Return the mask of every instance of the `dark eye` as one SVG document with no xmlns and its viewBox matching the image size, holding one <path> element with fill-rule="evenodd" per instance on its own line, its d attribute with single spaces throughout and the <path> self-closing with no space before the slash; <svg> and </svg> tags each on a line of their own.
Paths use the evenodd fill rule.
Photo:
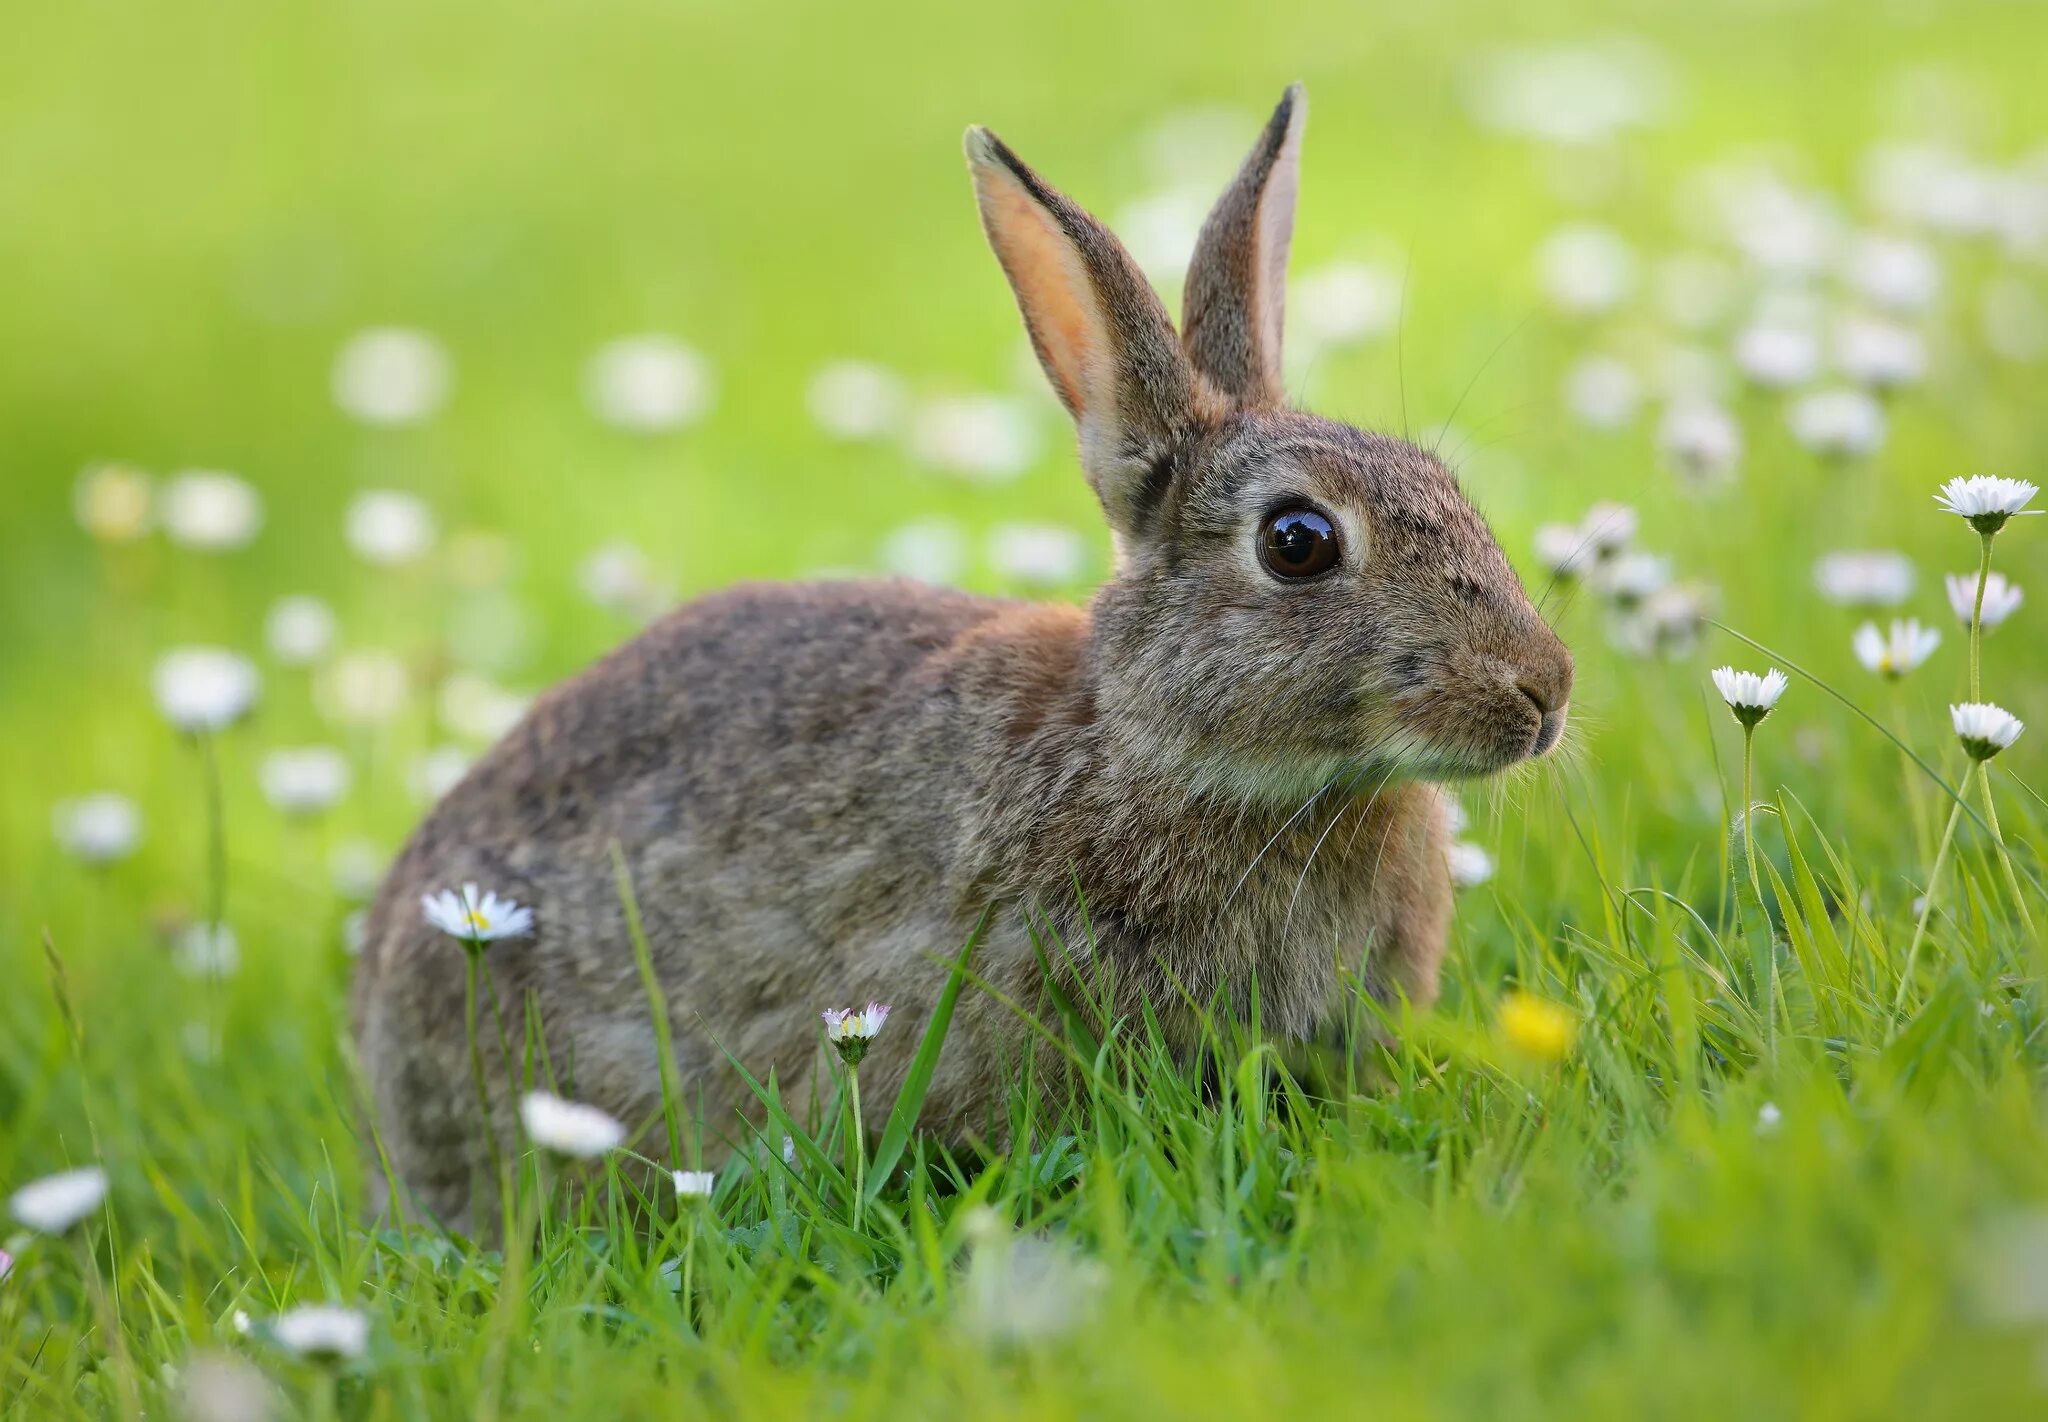
<svg viewBox="0 0 2048 1422">
<path fill-rule="evenodd" d="M 1318 511 L 1308 508 L 1290 508 L 1268 517 L 1260 535 L 1260 558 L 1268 572 L 1282 580 L 1302 580 L 1320 576 L 1336 566 L 1339 555 L 1338 539 L 1331 521 Z"/>
</svg>

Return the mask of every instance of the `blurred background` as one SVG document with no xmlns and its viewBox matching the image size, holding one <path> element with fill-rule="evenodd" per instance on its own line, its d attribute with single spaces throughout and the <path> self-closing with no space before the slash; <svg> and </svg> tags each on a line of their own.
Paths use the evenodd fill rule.
<svg viewBox="0 0 2048 1422">
<path fill-rule="evenodd" d="M 1700 701 L 1709 662 L 1763 660 L 1698 625 L 1714 614 L 1894 711 L 1849 646 L 1860 619 L 1910 613 L 1948 631 L 1938 678 L 1899 703 L 1934 739 L 1962 651 L 1940 578 L 1972 566 L 1974 542 L 1928 498 L 1952 474 L 2038 474 L 2048 462 L 2048 128 L 2037 71 L 2048 27 L 2037 5 L 1968 3 L 1041 5 L 1024 12 L 932 4 L 438 3 L 16 7 L 0 62 L 0 745 L 0 960 L 26 965 L 43 924 L 73 943 L 84 980 L 129 981 L 118 943 L 163 942 L 213 972 L 222 955 L 188 939 L 206 892 L 202 761 L 159 709 L 166 652 L 226 648 L 261 678 L 252 717 L 219 738 L 233 930 L 273 971 L 251 1001 L 331 1003 L 336 964 L 351 910 L 425 804 L 544 687 L 610 648 L 675 599 L 741 579 L 897 573 L 1018 594 L 1081 599 L 1106 566 L 1106 538 L 974 214 L 958 140 L 981 121 L 1121 233 L 1177 310 L 1179 272 L 1202 216 L 1288 81 L 1306 80 L 1311 103 L 1289 325 L 1291 379 L 1304 405 L 1439 446 L 1534 587 L 1576 570 L 1583 595 L 1553 602 L 1581 656 L 1574 805 L 1627 825 L 1629 851 L 1677 865 L 1716 848 L 1728 730 Z M 1762 754 L 1838 823 L 1897 820 L 1891 753 L 1815 692 Z M 1558 815 L 1514 795 L 1473 805 L 1485 872 L 1536 922 L 1585 889 L 1582 862 L 1550 840 Z M 2001 700 L 2040 713 L 2044 656 L 2024 630 L 1995 643 Z M 2038 581 L 2041 541 L 2025 528 L 2002 544 L 2001 568 Z M 1616 533 L 1597 579 L 1559 551 Z M 1499 910 L 1477 895 L 1460 932 L 1484 946 Z"/>
</svg>

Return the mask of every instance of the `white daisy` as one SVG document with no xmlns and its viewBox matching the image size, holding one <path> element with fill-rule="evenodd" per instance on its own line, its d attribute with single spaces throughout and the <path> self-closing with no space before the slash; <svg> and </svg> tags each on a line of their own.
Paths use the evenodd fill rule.
<svg viewBox="0 0 2048 1422">
<path fill-rule="evenodd" d="M 855 360 L 840 360 L 825 365 L 813 376 L 806 389 L 806 406 L 812 418 L 824 432 L 836 439 L 852 442 L 869 441 L 889 436 L 901 427 L 908 407 L 908 393 L 902 378 L 876 364 Z"/>
<path fill-rule="evenodd" d="M 114 863 L 131 856 L 142 838 L 142 818 L 139 808 L 128 798 L 115 792 L 98 792 L 59 802 L 53 813 L 53 828 L 59 844 L 79 861 L 94 866 Z"/>
<path fill-rule="evenodd" d="M 437 535 L 436 520 L 426 503 L 415 495 L 402 491 L 381 489 L 362 492 L 353 500 L 345 514 L 345 536 L 351 548 L 366 561 L 379 566 L 394 566 L 416 561 L 431 548 Z"/>
<path fill-rule="evenodd" d="M 658 573 L 646 554 L 629 542 L 614 541 L 599 547 L 583 561 L 579 571 L 579 585 L 587 598 L 600 607 L 644 620 L 652 618 L 674 597 L 673 585 Z"/>
<path fill-rule="evenodd" d="M 886 536 L 880 548 L 880 562 L 891 573 L 936 585 L 956 584 L 965 570 L 967 555 L 967 537 L 957 523 L 944 519 L 926 519 L 903 525 Z"/>
<path fill-rule="evenodd" d="M 1778 1130 L 1782 1122 L 1782 1111 L 1776 1104 L 1771 1102 L 1764 1102 L 1758 1109 L 1755 1126 L 1757 1133 L 1761 1135 L 1773 1134 Z"/>
<path fill-rule="evenodd" d="M 534 911 L 508 899 L 501 899 L 494 893 L 480 893 L 476 883 L 464 883 L 459 893 L 447 889 L 421 896 L 424 918 L 432 926 L 467 944 L 480 945 L 506 938 L 526 936 L 533 932 Z"/>
<path fill-rule="evenodd" d="M 1576 576 L 1592 559 L 1592 548 L 1584 532 L 1579 526 L 1559 523 L 1549 523 L 1538 526 L 1534 536 L 1534 548 L 1538 563 L 1550 575 L 1561 580 Z"/>
<path fill-rule="evenodd" d="M 1762 675 L 1747 671 L 1737 671 L 1731 666 L 1723 666 L 1711 672 L 1713 683 L 1738 720 L 1746 728 L 1752 727 L 1765 718 L 1777 704 L 1788 685 L 1788 678 L 1775 668 Z"/>
<path fill-rule="evenodd" d="M 1668 462 L 1680 473 L 1702 483 L 1716 481 L 1732 472 L 1744 452 L 1741 430 L 1733 416 L 1718 404 L 1699 399 L 1685 399 L 1669 405 L 1659 426 L 1658 442 Z"/>
<path fill-rule="evenodd" d="M 65 1171 L 37 1179 L 17 1190 L 9 1201 L 10 1212 L 22 1225 L 41 1234 L 56 1235 L 65 1233 L 99 1208 L 107 1193 L 108 1181 L 104 1170 L 95 1165 Z"/>
<path fill-rule="evenodd" d="M 1626 300 L 1635 288 L 1636 259 L 1626 240 L 1610 228 L 1592 224 L 1577 224 L 1558 229 L 1546 238 L 1536 254 L 1540 283 L 1554 306 L 1567 315 L 1588 316 L 1611 310 Z"/>
<path fill-rule="evenodd" d="M 1745 328 L 1737 335 L 1733 350 L 1734 363 L 1752 383 L 1765 389 L 1786 389 L 1812 379 L 1819 372 L 1821 361 L 1820 341 L 1812 331 L 1802 326 L 1759 323 Z"/>
<path fill-rule="evenodd" d="M 331 1304 L 297 1306 L 276 1317 L 270 1325 L 270 1335 L 280 1347 L 303 1360 L 325 1365 L 336 1365 L 360 1359 L 368 1347 L 370 1326 L 368 1316 L 359 1310 Z"/>
<path fill-rule="evenodd" d="M 235 974 L 240 966 L 239 939 L 231 926 L 225 923 L 194 922 L 184 927 L 175 937 L 171 949 L 174 964 L 188 976 L 208 980 L 224 979 Z"/>
<path fill-rule="evenodd" d="M 1024 473 L 1038 458 L 1042 439 L 1030 406 L 1015 397 L 987 394 L 968 394 L 931 399 L 920 404 L 913 415 L 909 433 L 910 453 L 922 463 L 980 484 L 1005 483 Z"/>
<path fill-rule="evenodd" d="M 586 397 L 595 415 L 617 428 L 638 433 L 658 433 L 681 428 L 700 419 L 714 406 L 715 386 L 710 364 L 700 353 L 668 334 L 653 333 L 622 337 L 602 347 L 591 359 L 586 374 Z"/>
<path fill-rule="evenodd" d="M 186 1365 L 178 1382 L 178 1415 L 194 1422 L 271 1422 L 286 1411 L 280 1391 L 255 1366 L 224 1351 L 195 1355 Z"/>
<path fill-rule="evenodd" d="M 489 678 L 474 672 L 457 672 L 444 681 L 436 698 L 439 715 L 450 730 L 463 737 L 485 743 L 494 742 L 508 732 L 523 718 L 530 706 L 528 698 L 501 687 Z"/>
<path fill-rule="evenodd" d="M 2013 744 L 2023 732 L 2024 724 L 2001 707 L 1990 703 L 1967 703 L 1951 706 L 1952 727 L 1966 752 L 1975 760 L 1986 761 Z"/>
<path fill-rule="evenodd" d="M 1905 554 L 1894 550 L 1840 550 L 1826 554 L 1814 562 L 1813 576 L 1815 587 L 1828 600 L 1842 606 L 1895 606 L 1911 595 L 1917 577 L 1913 563 Z"/>
<path fill-rule="evenodd" d="M 346 840 L 336 846 L 329 856 L 328 865 L 329 876 L 337 894 L 346 899 L 359 902 L 369 899 L 375 892 L 384 872 L 386 857 L 375 845 L 363 840 Z"/>
<path fill-rule="evenodd" d="M 314 746 L 278 749 L 266 755 L 260 767 L 259 778 L 263 793 L 273 807 L 286 815 L 313 816 L 330 809 L 349 793 L 353 773 L 347 757 L 334 747 Z"/>
<path fill-rule="evenodd" d="M 672 1175 L 674 1189 L 680 1198 L 711 1198 L 715 1185 L 715 1173 L 710 1171 L 675 1170 Z"/>
<path fill-rule="evenodd" d="M 247 659 L 228 650 L 211 647 L 189 647 L 171 650 L 158 660 L 153 677 L 155 696 L 162 714 L 178 729 L 198 733 L 220 730 L 242 718 L 256 702 L 260 684 L 256 669 Z"/>
<path fill-rule="evenodd" d="M 569 1101 L 546 1092 L 530 1091 L 521 1098 L 520 1115 L 527 1136 L 542 1149 L 571 1159 L 592 1159 L 622 1146 L 627 1134 L 624 1125 L 606 1112 L 587 1104 Z"/>
<path fill-rule="evenodd" d="M 408 786 L 416 798 L 425 803 L 431 804 L 445 797 L 469 771 L 472 760 L 468 752 L 457 746 L 437 746 L 416 756 L 408 769 Z"/>
<path fill-rule="evenodd" d="M 1642 396 L 1641 383 L 1632 367 L 1613 356 L 1596 355 L 1583 358 L 1572 366 L 1566 376 L 1564 397 L 1567 406 L 1582 423 L 1592 428 L 1606 430 L 1623 428 L 1634 419 Z"/>
<path fill-rule="evenodd" d="M 1402 285 L 1400 274 L 1388 268 L 1355 261 L 1338 261 L 1304 274 L 1290 282 L 1287 319 L 1289 332 L 1299 331 L 1310 344 L 1339 348 L 1371 341 L 1390 331 L 1400 316 Z"/>
<path fill-rule="evenodd" d="M 2026 506 L 2038 492 L 2037 485 L 2027 481 L 1997 476 L 1978 475 L 1948 480 L 1935 497 L 1939 508 L 1966 518 L 1979 533 L 1990 534 L 1997 532 L 2011 516 L 2027 512 Z"/>
<path fill-rule="evenodd" d="M 2023 589 L 2009 581 L 2003 573 L 1992 570 L 1984 580 L 1982 615 L 1982 625 L 1987 630 L 1997 627 L 2022 605 Z M 1966 628 L 1971 625 L 1976 612 L 1978 578 L 1976 574 L 1947 574 L 1944 580 L 1946 593 L 1955 616 Z"/>
<path fill-rule="evenodd" d="M 1925 375 L 1927 363 L 1925 344 L 1918 333 L 1897 323 L 1853 316 L 1838 323 L 1834 335 L 1834 354 L 1836 366 L 1847 379 L 1873 390 L 1891 391 L 1917 383 Z"/>
<path fill-rule="evenodd" d="M 827 1039 L 849 1065 L 857 1065 L 883 1026 L 891 1009 L 888 1005 L 871 1002 L 863 1009 L 828 1009 L 822 1013 Z"/>
<path fill-rule="evenodd" d="M 1809 450 L 1824 457 L 1850 459 L 1868 456 L 1883 446 L 1889 428 L 1882 405 L 1868 391 L 1846 387 L 1808 392 L 1793 400 L 1787 410 L 1787 424 L 1796 439 Z"/>
<path fill-rule="evenodd" d="M 148 474 L 123 464 L 99 464 L 83 470 L 74 488 L 73 509 L 80 527 L 93 538 L 108 543 L 132 542 L 148 533 L 154 522 L 152 486 Z"/>
<path fill-rule="evenodd" d="M 1637 606 L 1669 583 L 1672 574 L 1669 559 L 1642 551 L 1631 551 L 1622 554 L 1604 566 L 1597 577 L 1598 586 L 1618 608 L 1629 609 Z"/>
<path fill-rule="evenodd" d="M 1451 880 L 1457 886 L 1463 888 L 1475 887 L 1491 879 L 1495 871 L 1493 858 L 1484 847 L 1470 841 L 1459 840 L 1451 843 L 1447 848 Z"/>
<path fill-rule="evenodd" d="M 1590 506 L 1580 522 L 1579 529 L 1582 539 L 1596 560 L 1603 561 L 1622 551 L 1635 539 L 1638 529 L 1638 515 L 1631 506 L 1615 502 L 1603 501 Z"/>
<path fill-rule="evenodd" d="M 988 561 L 1004 579 L 1036 587 L 1068 586 L 1080 580 L 1086 564 L 1086 547 L 1080 535 L 1066 527 L 1044 523 L 1008 523 L 991 530 L 988 543 Z"/>
<path fill-rule="evenodd" d="M 1924 626 L 1915 619 L 1894 619 L 1886 632 L 1870 621 L 1862 624 L 1854 634 L 1853 645 L 1857 658 L 1868 670 L 1895 681 L 1919 667 L 1937 648 L 1941 639 L 1939 631 Z"/>
<path fill-rule="evenodd" d="M 1910 239 L 1869 233 L 1853 241 L 1846 257 L 1845 274 L 1850 285 L 1867 300 L 1889 311 L 1914 315 L 1928 310 L 1940 296 L 1942 276 L 1939 262 L 1931 248 Z"/>
<path fill-rule="evenodd" d="M 427 333 L 405 327 L 370 328 L 354 336 L 339 352 L 332 373 L 332 393 L 339 407 L 354 419 L 371 426 L 396 427 L 420 423 L 436 413 L 446 399 L 451 381 L 451 364 L 441 345 Z"/>
<path fill-rule="evenodd" d="M 197 469 L 178 474 L 169 481 L 161 497 L 160 516 L 166 536 L 182 546 L 206 552 L 223 552 L 241 548 L 254 539 L 264 523 L 262 498 L 250 484 L 231 474 Z"/>
<path fill-rule="evenodd" d="M 325 602 L 309 595 L 293 595 L 281 599 L 272 605 L 265 622 L 265 639 L 273 657 L 280 663 L 289 666 L 307 666 L 321 659 L 332 646 L 338 627 L 336 616 Z"/>
<path fill-rule="evenodd" d="M 405 708 L 410 692 L 410 676 L 405 663 L 397 654 L 381 649 L 357 649 L 338 656 L 323 669 L 315 685 L 315 701 L 324 716 L 334 724 L 354 728 L 380 725 L 391 721 Z"/>
</svg>

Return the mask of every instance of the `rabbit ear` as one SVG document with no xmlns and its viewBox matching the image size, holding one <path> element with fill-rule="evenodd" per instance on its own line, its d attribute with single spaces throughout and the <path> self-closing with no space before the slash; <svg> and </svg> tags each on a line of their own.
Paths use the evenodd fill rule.
<svg viewBox="0 0 2048 1422">
<path fill-rule="evenodd" d="M 1033 345 L 1057 395 L 1077 422 L 1083 466 L 1115 529 L 1130 530 L 1142 519 L 1149 475 L 1170 443 L 1191 425 L 1196 403 L 1195 378 L 1164 307 L 1130 256 L 1108 229 L 1041 179 L 990 131 L 969 128 L 965 144 L 984 229 L 1014 292 Z"/>
<path fill-rule="evenodd" d="M 1228 189 L 1205 220 L 1191 261 L 1184 292 L 1184 342 L 1194 368 L 1242 407 L 1268 407 L 1283 404 L 1282 341 L 1286 273 L 1298 190 L 1300 145 L 1306 114 L 1306 92 L 1298 82 L 1287 89 L 1259 140 Z"/>
</svg>

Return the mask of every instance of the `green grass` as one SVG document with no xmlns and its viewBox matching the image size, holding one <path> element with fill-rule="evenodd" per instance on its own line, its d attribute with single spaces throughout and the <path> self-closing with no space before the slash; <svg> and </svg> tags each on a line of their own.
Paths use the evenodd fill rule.
<svg viewBox="0 0 2048 1422">
<path fill-rule="evenodd" d="M 1803 677 L 1757 734 L 1758 874 L 1781 931 L 1769 947 L 1728 832 L 1740 803 L 1741 737 L 1705 682 L 1710 664 L 1768 659 L 1722 632 L 1681 660 L 1635 661 L 1609 648 L 1593 598 L 1561 604 L 1579 662 L 1576 749 L 1564 766 L 1467 799 L 1498 876 L 1462 897 L 1442 1006 L 1401 1023 L 1353 1090 L 1304 1101 L 1246 1035 L 1223 1023 L 1202 1062 L 1169 1061 L 1140 1022 L 1102 1023 L 1076 1100 L 1020 1082 L 1006 1136 L 950 1156 L 915 1135 L 855 1223 L 836 1111 L 792 1102 L 811 1154 L 725 1169 L 711 1205 L 691 1209 L 614 1168 L 521 1217 L 502 1255 L 418 1228 L 369 1233 L 343 1002 L 349 966 L 328 854 L 358 836 L 391 850 L 420 811 L 406 768 L 446 735 L 425 695 L 392 727 L 350 738 L 357 792 L 318 826 L 282 822 L 256 788 L 263 749 L 331 739 L 303 675 L 268 666 L 260 715 L 222 739 L 230 908 L 244 963 L 217 991 L 176 971 L 164 943 L 208 894 L 202 765 L 152 709 L 148 668 L 163 647 L 200 640 L 256 649 L 273 598 L 309 590 L 341 611 L 346 640 L 438 667 L 513 614 L 527 635 L 488 670 L 537 690 L 630 633 L 576 592 L 576 566 L 603 541 L 633 538 L 689 590 L 875 563 L 880 539 L 908 519 L 1051 520 L 1087 531 L 1095 576 L 1108 550 L 1048 401 L 1044 457 L 1017 482 L 986 489 L 922 472 L 898 447 L 834 445 L 804 417 L 803 381 L 833 356 L 877 359 L 925 390 L 1019 388 L 1016 316 L 975 226 L 957 136 L 985 121 L 1078 198 L 1112 217 L 1150 187 L 1140 135 L 1165 112 L 1202 102 L 1240 110 L 1245 141 L 1287 80 L 1306 79 L 1313 101 L 1295 270 L 1397 248 L 1408 291 L 1400 337 L 1315 360 L 1300 381 L 1314 407 L 1378 427 L 1463 431 L 1466 484 L 1519 562 L 1537 524 L 1616 497 L 1642 510 L 1644 543 L 1721 591 L 1716 616 L 1895 729 L 1952 786 L 1962 769 L 1943 711 L 1968 682 L 1938 574 L 1974 565 L 1974 538 L 1928 497 L 1951 474 L 2048 469 L 2040 366 L 1994 359 L 1976 333 L 1982 284 L 2001 271 L 2048 294 L 2048 272 L 1951 243 L 1933 377 L 1892 404 L 1892 439 L 1869 465 L 1826 469 L 1791 442 L 1772 399 L 1741 400 L 1749 452 L 1733 488 L 1693 495 L 1660 469 L 1649 417 L 1612 436 L 1575 426 L 1555 392 L 1582 349 L 1641 350 L 1656 326 L 1647 298 L 1589 331 L 1542 309 L 1530 253 L 1557 224 L 1590 215 L 1655 254 L 1685 239 L 1672 194 L 1697 165 L 1775 143 L 1810 181 L 1851 192 L 1860 155 L 1939 65 L 1974 97 L 1951 122 L 2001 160 L 2039 144 L 2041 19 L 2025 7 L 1433 5 L 1406 11 L 1061 5 L 997 15 L 942 7 L 378 4 L 42 8 L 12 16 L 0 64 L 0 468 L 0 745 L 0 1190 L 69 1164 L 103 1161 L 114 1190 L 78 1243 L 0 1234 L 0 1412 L 10 1418 L 169 1415 L 195 1353 L 241 1355 L 275 1378 L 288 1416 L 906 1416 L 2035 1416 L 2048 1389 L 2048 1175 L 2042 961 L 1972 815 L 1912 977 L 1902 975 L 1930 849 L 1909 813 L 1898 747 Z M 1471 125 L 1458 86 L 1479 47 L 1618 30 L 1649 36 L 1684 78 L 1672 121 L 1623 142 L 1613 185 L 1590 209 L 1562 197 L 1540 152 Z M 97 458 L 238 470 L 265 492 L 269 523 L 232 556 L 90 545 L 70 517 L 76 471 Z M 604 429 L 580 403 L 581 362 L 607 337 L 673 329 L 714 361 L 720 404 L 699 427 L 647 440 Z M 1853 615 L 1814 598 L 1811 560 L 1836 547 L 1901 547 L 1922 572 L 1911 606 L 1946 642 L 1895 699 L 1849 656 Z M 435 331 L 456 361 L 455 398 L 424 429 L 366 434 L 332 407 L 327 371 L 351 331 L 390 321 Z M 356 489 L 418 490 L 450 529 L 502 533 L 517 557 L 497 588 L 463 587 L 442 564 L 376 577 L 350 558 L 338 530 Z M 148 818 L 139 856 L 93 872 L 51 843 L 52 803 L 100 786 L 133 795 Z M 2040 729 L 1995 762 L 1996 804 L 2037 924 L 2044 924 Z M 369 1311 L 369 1357 L 329 1378 L 268 1345 L 264 1319 L 324 1299 Z M 1986 642 L 1986 694 L 2048 726 L 2048 652 L 2032 605 Z M 1560 1063 L 1517 1057 L 1496 1022 L 1512 985 L 1570 1009 L 1578 1040 Z M 975 1320 L 1006 1294 L 1051 1297 L 1063 1326 L 1035 1339 L 992 1338 Z M 2041 596 L 2048 531 L 2024 519 L 1998 540 L 1998 566 Z M 190 1025 L 219 1017 L 220 1059 L 192 1053 Z M 1913 771 L 1935 829 L 1948 802 Z"/>
</svg>

